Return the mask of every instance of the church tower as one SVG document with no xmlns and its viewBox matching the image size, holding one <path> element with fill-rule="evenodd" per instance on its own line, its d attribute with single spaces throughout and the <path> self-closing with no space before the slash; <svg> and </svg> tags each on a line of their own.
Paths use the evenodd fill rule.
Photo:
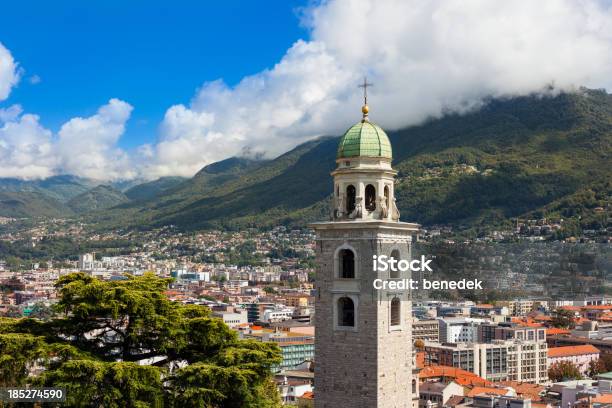
<svg viewBox="0 0 612 408">
<path fill-rule="evenodd" d="M 369 120 L 366 93 L 362 119 L 348 130 L 340 140 L 336 159 L 337 167 L 332 173 L 334 184 L 333 202 L 330 221 L 311 224 L 317 234 L 316 248 L 317 256 L 315 337 L 315 407 L 320 408 L 401 408 L 417 407 L 418 403 L 417 379 L 413 372 L 415 365 L 412 346 L 410 295 L 405 291 L 386 291 L 374 289 L 373 279 L 410 279 L 409 272 L 373 271 L 373 255 L 385 255 L 399 259 L 410 259 L 412 236 L 418 232 L 418 224 L 400 222 L 394 194 L 394 179 L 396 174 L 391 165 L 393 149 L 385 132 Z M 369 84 L 364 81 L 364 92 Z"/>
</svg>

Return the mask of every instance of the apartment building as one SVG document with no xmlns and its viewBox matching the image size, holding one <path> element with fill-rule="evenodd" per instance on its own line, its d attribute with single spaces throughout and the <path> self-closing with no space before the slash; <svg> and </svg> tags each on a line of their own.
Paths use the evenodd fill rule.
<svg viewBox="0 0 612 408">
<path fill-rule="evenodd" d="M 458 318 L 451 318 L 439 319 L 439 325 L 440 341 L 452 343 L 461 342 L 474 342 L 477 340 L 478 328 L 484 321 L 483 319 L 467 318 L 460 317 Z"/>
<path fill-rule="evenodd" d="M 509 345 L 508 350 L 508 380 L 514 381 L 540 384 L 548 381 L 548 362 L 547 343 L 540 341 L 506 341 Z"/>
<path fill-rule="evenodd" d="M 441 343 L 425 342 L 424 353 L 425 351 L 425 365 L 439 365 L 457 367 L 473 373 L 489 381 L 504 381 L 508 379 L 508 345 L 502 341 L 500 344 L 488 343 L 490 344 L 480 343 Z"/>
<path fill-rule="evenodd" d="M 496 340 L 490 343 L 458 343 L 454 344 L 425 342 L 425 365 L 442 365 L 462 368 L 490 381 L 514 381 L 534 383 L 542 383 L 548 380 L 547 346 L 546 342 L 532 341 Z"/>
<path fill-rule="evenodd" d="M 412 332 L 413 340 L 419 340 L 437 342 L 439 341 L 439 321 L 435 319 L 418 320 L 414 319 L 412 326 Z"/>
<path fill-rule="evenodd" d="M 481 325 L 478 327 L 477 340 L 478 342 L 489 343 L 495 340 L 511 340 L 524 341 L 522 340 L 544 342 L 546 341 L 546 328 L 542 327 L 531 327 L 518 325 L 511 323 L 494 324 L 486 323 Z"/>
</svg>

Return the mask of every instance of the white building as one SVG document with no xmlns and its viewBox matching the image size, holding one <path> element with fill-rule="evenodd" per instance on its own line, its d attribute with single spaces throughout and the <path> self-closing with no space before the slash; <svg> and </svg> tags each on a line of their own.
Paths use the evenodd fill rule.
<svg viewBox="0 0 612 408">
<path fill-rule="evenodd" d="M 454 343 L 465 342 L 475 342 L 478 338 L 478 326 L 485 321 L 484 319 L 470 318 L 446 318 L 442 319 L 439 319 L 439 324 L 440 342 Z"/>
<path fill-rule="evenodd" d="M 294 311 L 293 308 L 285 308 L 283 309 L 273 309 L 265 310 L 263 315 L 262 322 L 266 322 L 266 323 L 283 321 L 292 319 Z"/>
<path fill-rule="evenodd" d="M 235 309 L 235 311 L 215 311 L 211 314 L 215 317 L 221 318 L 225 324 L 227 324 L 230 328 L 234 328 L 241 325 L 248 323 L 247 312 L 245 309 Z"/>
<path fill-rule="evenodd" d="M 93 253 L 86 253 L 84 254 L 79 255 L 78 268 L 82 271 L 89 271 L 93 269 L 94 269 L 95 265 L 94 266 L 95 258 Z"/>
</svg>

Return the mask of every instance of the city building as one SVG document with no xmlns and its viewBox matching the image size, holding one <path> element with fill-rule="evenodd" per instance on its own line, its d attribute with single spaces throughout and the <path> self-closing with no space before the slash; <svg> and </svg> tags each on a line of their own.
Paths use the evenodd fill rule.
<svg viewBox="0 0 612 408">
<path fill-rule="evenodd" d="M 478 326 L 485 321 L 483 319 L 465 318 L 458 318 L 446 317 L 448 318 L 438 319 L 439 323 L 439 336 L 440 342 L 456 343 L 459 342 L 475 342 L 478 337 Z"/>
<path fill-rule="evenodd" d="M 79 255 L 78 264 L 78 268 L 82 271 L 89 271 L 93 269 L 94 269 L 94 267 L 95 257 L 93 253 L 84 253 L 86 254 L 81 254 Z"/>
<path fill-rule="evenodd" d="M 213 311 L 212 315 L 215 317 L 221 318 L 225 324 L 227 324 L 231 328 L 239 327 L 239 326 L 248 324 L 247 311 L 243 309 L 236 309 L 231 311 Z"/>
<path fill-rule="evenodd" d="M 505 342 L 491 343 L 488 344 L 484 343 L 437 343 L 425 342 L 424 353 L 425 351 L 425 365 L 440 365 L 460 368 L 473 373 L 489 381 L 502 381 L 508 379 L 508 352 L 509 344 Z"/>
<path fill-rule="evenodd" d="M 435 319 L 430 319 L 422 320 L 414 319 L 412 326 L 412 334 L 413 340 L 419 340 L 437 342 L 439 341 L 439 320 Z"/>
<path fill-rule="evenodd" d="M 454 396 L 464 396 L 464 388 L 460 385 L 453 381 L 447 383 L 439 382 L 426 382 L 422 384 L 419 389 L 419 408 L 436 408 L 445 406 L 450 399 Z"/>
<path fill-rule="evenodd" d="M 546 342 L 505 340 L 496 340 L 490 343 L 437 343 L 425 342 L 425 365 L 440 365 L 456 367 L 469 371 L 489 381 L 515 381 L 533 383 L 542 383 L 547 381 L 548 375 L 547 346 Z"/>
<path fill-rule="evenodd" d="M 588 344 L 574 346 L 554 347 L 548 348 L 548 362 L 549 366 L 553 364 L 565 361 L 574 364 L 580 371 L 582 375 L 586 375 L 588 371 L 590 362 L 598 360 L 600 355 L 599 349 L 589 344 Z"/>
</svg>

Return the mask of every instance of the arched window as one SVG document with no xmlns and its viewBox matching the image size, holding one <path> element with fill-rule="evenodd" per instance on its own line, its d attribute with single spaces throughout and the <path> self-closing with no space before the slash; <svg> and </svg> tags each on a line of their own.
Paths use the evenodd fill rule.
<svg viewBox="0 0 612 408">
<path fill-rule="evenodd" d="M 355 324 L 355 308 L 353 300 L 347 297 L 343 297 L 338 300 L 338 326 L 344 326 L 353 327 Z"/>
<path fill-rule="evenodd" d="M 368 184 L 365 189 L 365 206 L 366 210 L 370 211 L 374 211 L 376 208 L 376 190 L 374 186 L 370 184 Z"/>
<path fill-rule="evenodd" d="M 394 297 L 391 302 L 391 310 L 390 325 L 393 326 L 399 326 L 401 323 L 401 303 L 399 299 L 400 298 Z"/>
<path fill-rule="evenodd" d="M 393 279 L 398 278 L 400 278 L 400 272 L 398 268 L 397 267 L 397 262 L 399 262 L 400 258 L 400 254 L 398 250 L 394 249 L 391 253 L 391 258 L 395 259 L 396 263 L 395 264 L 396 267 L 394 271 L 391 267 L 389 273 L 389 277 Z"/>
<path fill-rule="evenodd" d="M 415 379 L 413 379 L 412 382 L 412 391 L 413 395 L 416 394 L 417 390 L 417 383 Z"/>
<path fill-rule="evenodd" d="M 347 195 L 346 202 L 346 209 L 348 214 L 352 213 L 354 211 L 356 203 L 356 190 L 354 186 L 352 185 L 348 185 L 346 191 L 346 197 Z"/>
<path fill-rule="evenodd" d="M 384 191 L 385 202 L 387 209 L 390 208 L 390 199 L 389 186 L 385 184 Z"/>
<path fill-rule="evenodd" d="M 349 249 L 342 249 L 339 253 L 339 277 L 346 279 L 351 279 L 355 278 L 355 256 L 353 251 Z"/>
</svg>

